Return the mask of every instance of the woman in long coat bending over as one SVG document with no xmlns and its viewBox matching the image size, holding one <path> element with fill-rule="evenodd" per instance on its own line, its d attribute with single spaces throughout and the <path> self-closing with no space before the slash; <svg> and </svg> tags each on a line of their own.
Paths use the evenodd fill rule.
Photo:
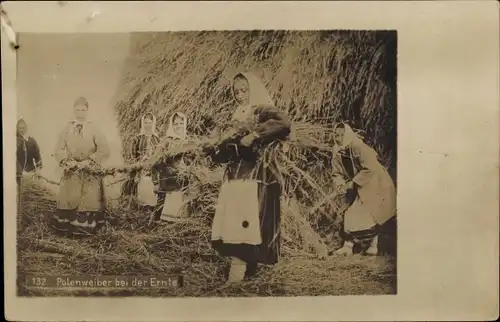
<svg viewBox="0 0 500 322">
<path fill-rule="evenodd" d="M 389 174 L 379 161 L 376 151 L 363 142 L 353 131 L 349 125 L 340 122 L 334 129 L 336 145 L 335 154 L 333 159 L 334 175 L 342 193 L 353 197 L 349 201 L 350 205 L 344 213 L 344 232 L 346 237 L 343 247 L 337 250 L 337 254 L 352 255 L 354 246 L 358 245 L 363 253 L 367 255 L 378 255 L 378 240 L 379 228 L 390 219 L 396 215 L 396 192 L 394 184 Z"/>
<path fill-rule="evenodd" d="M 109 157 L 109 147 L 106 139 L 94 123 L 87 121 L 87 115 L 89 106 L 87 100 L 82 97 L 76 100 L 74 104 L 75 119 L 67 124 L 59 136 L 54 155 L 59 165 L 65 168 L 60 183 L 60 189 L 57 199 L 57 208 L 53 222 L 53 227 L 58 230 L 72 234 L 88 235 L 96 232 L 104 223 L 104 194 L 102 177 L 81 171 L 80 169 L 89 166 L 98 166 Z"/>
<path fill-rule="evenodd" d="M 272 265 L 278 262 L 280 246 L 280 197 L 281 187 L 265 162 L 259 162 L 260 155 L 252 147 L 267 145 L 277 140 L 285 140 L 290 132 L 290 123 L 287 116 L 275 107 L 265 87 L 257 77 L 249 73 L 242 73 L 235 76 L 232 86 L 232 93 L 238 105 L 232 117 L 232 124 L 244 124 L 246 135 L 238 143 L 221 146 L 213 157 L 214 161 L 227 164 L 224 181 L 219 196 L 212 228 L 212 245 L 222 256 L 230 257 L 229 282 L 238 282 L 243 280 L 246 272 L 248 277 L 254 274 L 258 263 Z"/>
</svg>

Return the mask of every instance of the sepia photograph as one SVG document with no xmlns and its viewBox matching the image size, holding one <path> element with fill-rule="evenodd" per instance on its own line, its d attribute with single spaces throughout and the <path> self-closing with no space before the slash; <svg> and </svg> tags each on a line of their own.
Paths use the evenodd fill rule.
<svg viewBox="0 0 500 322">
<path fill-rule="evenodd" d="M 5 320 L 14 321 L 427 321 L 486 321 L 498 319 L 500 155 L 500 21 L 498 1 L 4 1 L 1 5 L 1 22 L 4 274 Z"/>
<path fill-rule="evenodd" d="M 397 294 L 397 270 L 396 177 L 397 171 L 397 31 L 351 30 L 291 31 L 287 30 L 203 31 L 88 34 L 53 34 L 21 33 L 18 38 L 23 49 L 18 58 L 17 183 L 18 187 L 17 266 L 18 296 L 288 296 Z M 144 279 L 149 287 L 136 287 L 126 280 L 123 287 L 113 287 L 115 276 L 152 276 Z M 156 287 L 151 279 L 164 276 L 183 283 L 178 287 Z M 103 276 L 113 281 L 110 287 L 99 288 L 85 287 Z"/>
</svg>

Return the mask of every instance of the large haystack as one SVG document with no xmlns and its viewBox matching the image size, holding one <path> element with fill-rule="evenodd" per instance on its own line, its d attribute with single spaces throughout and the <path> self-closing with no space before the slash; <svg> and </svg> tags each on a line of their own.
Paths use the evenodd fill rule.
<svg viewBox="0 0 500 322">
<path fill-rule="evenodd" d="M 189 116 L 189 130 L 200 135 L 205 135 L 215 128 L 219 129 L 227 126 L 227 118 L 234 104 L 230 95 L 229 85 L 233 76 L 239 71 L 252 71 L 264 80 L 278 107 L 286 111 L 294 121 L 321 124 L 330 123 L 337 120 L 348 120 L 357 128 L 364 131 L 368 142 L 378 150 L 387 167 L 396 168 L 396 32 L 350 31 L 224 31 L 205 31 L 201 32 L 177 32 L 149 34 L 138 33 L 132 36 L 131 56 L 127 61 L 122 84 L 116 98 L 116 108 L 119 118 L 120 131 L 126 141 L 139 130 L 138 118 L 146 111 L 153 111 L 159 118 L 159 125 L 164 132 L 168 116 L 174 111 L 182 111 Z"/>
<path fill-rule="evenodd" d="M 167 120 L 174 111 L 184 112 L 189 118 L 188 128 L 191 134 L 203 137 L 222 131 L 230 126 L 228 121 L 235 104 L 230 94 L 231 81 L 236 72 L 251 71 L 263 79 L 277 106 L 288 114 L 294 122 L 291 144 L 285 149 L 280 145 L 268 150 L 275 169 L 280 173 L 285 195 L 298 201 L 306 210 L 305 217 L 312 214 L 333 192 L 329 155 L 303 147 L 303 139 L 314 141 L 313 146 L 331 147 L 328 135 L 316 135 L 324 132 L 324 125 L 341 120 L 350 122 L 379 153 L 382 161 L 394 176 L 396 163 L 396 32 L 348 31 L 205 31 L 201 32 L 179 32 L 133 35 L 131 55 L 127 62 L 116 105 L 121 133 L 124 139 L 124 146 L 138 132 L 140 116 L 147 111 L 156 113 L 161 134 L 165 133 Z M 336 216 L 338 208 L 333 201 L 323 211 Z"/>
</svg>

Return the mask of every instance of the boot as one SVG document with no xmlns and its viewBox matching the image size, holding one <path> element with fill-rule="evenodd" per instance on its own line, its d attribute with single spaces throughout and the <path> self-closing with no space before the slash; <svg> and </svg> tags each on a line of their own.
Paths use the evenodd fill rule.
<svg viewBox="0 0 500 322">
<path fill-rule="evenodd" d="M 335 251 L 335 254 L 340 255 L 349 256 L 353 255 L 353 251 L 354 243 L 350 241 L 345 241 L 343 247 Z"/>
<path fill-rule="evenodd" d="M 378 235 L 376 235 L 372 240 L 369 247 L 368 248 L 365 252 L 366 256 L 367 255 L 375 256 L 378 255 Z"/>
<path fill-rule="evenodd" d="M 237 283 L 242 282 L 245 276 L 246 268 L 246 263 L 243 261 L 235 257 L 232 257 L 231 260 L 229 274 L 227 282 L 227 284 Z"/>
<path fill-rule="evenodd" d="M 253 278 L 257 275 L 257 271 L 258 265 L 257 263 L 247 263 L 246 267 L 245 278 L 246 279 L 248 280 Z"/>
</svg>

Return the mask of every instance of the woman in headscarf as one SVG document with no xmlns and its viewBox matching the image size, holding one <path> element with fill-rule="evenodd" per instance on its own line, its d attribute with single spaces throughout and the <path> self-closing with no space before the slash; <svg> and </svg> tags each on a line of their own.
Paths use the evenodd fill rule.
<svg viewBox="0 0 500 322">
<path fill-rule="evenodd" d="M 389 174 L 379 161 L 376 151 L 363 142 L 354 132 L 348 124 L 340 123 L 334 129 L 335 140 L 336 144 L 333 161 L 334 174 L 339 191 L 346 196 L 346 200 L 350 205 L 344 213 L 344 227 L 345 239 L 343 247 L 337 250 L 337 254 L 352 255 L 354 246 L 358 246 L 365 255 L 378 255 L 378 236 L 380 227 L 396 215 L 396 192 L 394 184 Z"/>
<path fill-rule="evenodd" d="M 21 118 L 18 120 L 16 128 L 16 138 L 17 146 L 16 159 L 17 163 L 16 180 L 18 187 L 18 207 L 20 207 L 21 199 L 21 184 L 23 173 L 33 173 L 42 168 L 43 165 L 39 146 L 36 140 L 32 137 L 28 135 L 28 128 L 25 120 Z"/>
<path fill-rule="evenodd" d="M 141 124 L 140 133 L 133 138 L 131 144 L 128 158 L 131 163 L 136 163 L 147 160 L 153 154 L 159 143 L 160 139 L 156 131 L 156 118 L 152 113 L 148 112 L 143 115 L 141 119 Z M 123 195 L 124 195 L 129 197 L 130 205 L 135 209 L 139 204 L 137 199 L 138 195 L 138 186 L 142 175 L 155 175 L 147 171 L 139 172 L 134 170 L 129 173 L 129 178 L 123 186 Z M 149 204 L 145 206 L 153 206 Z M 154 199 L 156 201 L 156 195 Z"/>
<path fill-rule="evenodd" d="M 179 176 L 178 167 L 184 164 L 184 157 L 180 155 L 163 163 L 156 165 L 153 170 L 158 174 L 154 177 L 158 179 L 155 183 L 157 187 L 158 195 L 158 205 L 155 210 L 154 219 L 156 221 L 163 220 L 169 222 L 177 222 L 187 217 L 187 210 L 184 191 L 188 184 L 187 179 Z M 186 129 L 187 123 L 187 117 L 182 113 L 176 112 L 170 117 L 166 135 L 166 149 L 186 143 L 187 137 L 187 133 Z"/>
<path fill-rule="evenodd" d="M 54 155 L 58 163 L 64 170 L 60 183 L 60 189 L 57 199 L 57 209 L 53 221 L 53 226 L 56 230 L 74 235 L 86 235 L 95 233 L 104 223 L 104 193 L 102 177 L 81 170 L 82 168 L 93 167 L 99 167 L 109 156 L 109 147 L 106 139 L 94 123 L 87 121 L 87 117 L 89 105 L 85 98 L 81 97 L 75 101 L 74 106 L 75 119 L 67 124 L 59 135 Z"/>
<path fill-rule="evenodd" d="M 228 282 L 238 282 L 255 274 L 258 263 L 272 265 L 278 262 L 280 246 L 280 199 L 281 187 L 267 163 L 257 151 L 256 147 L 268 145 L 275 141 L 286 139 L 290 132 L 290 123 L 287 116 L 275 106 L 266 88 L 256 76 L 250 73 L 240 73 L 233 78 L 232 93 L 237 105 L 231 121 L 246 135 L 234 144 L 224 144 L 212 155 L 214 162 L 227 163 L 224 181 L 220 191 L 212 227 L 212 246 L 223 256 L 230 257 L 230 264 Z"/>
</svg>

